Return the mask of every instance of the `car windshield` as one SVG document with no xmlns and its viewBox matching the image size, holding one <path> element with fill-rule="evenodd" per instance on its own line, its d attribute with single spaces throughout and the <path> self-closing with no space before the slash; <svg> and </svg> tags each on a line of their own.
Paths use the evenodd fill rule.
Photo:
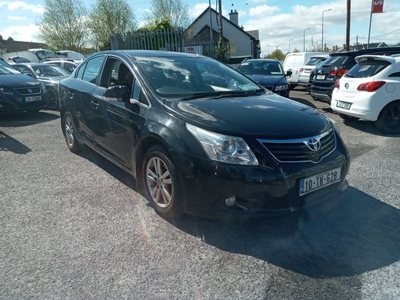
<svg viewBox="0 0 400 300">
<path fill-rule="evenodd" d="M 314 66 L 316 66 L 326 59 L 325 57 L 313 57 L 307 61 L 305 65 Z"/>
<path fill-rule="evenodd" d="M 69 76 L 70 74 L 64 69 L 58 66 L 52 65 L 41 65 L 39 66 L 32 66 L 32 67 L 37 75 L 37 76 L 42 77 L 52 77 L 65 76 Z"/>
<path fill-rule="evenodd" d="M 335 56 L 332 56 L 326 59 L 321 66 L 330 67 L 350 68 L 356 63 L 354 58 L 353 56 L 345 55 L 339 55 Z"/>
<path fill-rule="evenodd" d="M 235 70 L 226 65 L 215 60 L 192 57 L 177 58 L 173 57 L 136 57 L 135 59 L 140 69 L 153 89 L 161 96 L 165 98 L 173 98 L 186 99 L 203 96 L 215 96 L 223 94 L 248 95 L 253 91 L 260 91 L 260 87 L 255 83 Z"/>
<path fill-rule="evenodd" d="M 283 70 L 281 64 L 278 62 L 273 61 L 273 62 L 267 61 L 269 62 L 247 62 L 243 63 L 239 66 L 238 71 L 246 75 L 283 75 Z"/>
<path fill-rule="evenodd" d="M 68 58 L 73 59 L 83 59 L 81 60 L 85 59 L 85 56 L 83 54 L 76 52 L 65 52 L 62 54 Z"/>
<path fill-rule="evenodd" d="M 18 74 L 20 74 L 22 73 L 7 63 L 1 60 L 0 61 L 0 75 Z"/>
<path fill-rule="evenodd" d="M 382 60 L 368 59 L 370 60 L 365 60 L 361 61 L 357 64 L 344 75 L 345 77 L 360 78 L 370 77 L 375 75 L 382 71 L 383 70 L 388 66 L 390 65 L 390 62 Z"/>
</svg>

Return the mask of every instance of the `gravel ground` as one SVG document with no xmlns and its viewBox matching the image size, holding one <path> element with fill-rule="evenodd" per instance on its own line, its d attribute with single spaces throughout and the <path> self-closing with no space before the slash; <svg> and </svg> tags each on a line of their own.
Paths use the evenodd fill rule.
<svg viewBox="0 0 400 300">
<path fill-rule="evenodd" d="M 373 123 L 360 121 L 344 122 L 331 112 L 327 104 L 314 101 L 300 88 L 291 92 L 291 98 L 318 108 L 339 122 L 343 138 L 351 153 L 352 163 L 348 179 L 350 188 L 338 198 L 286 216 L 248 221 L 224 222 L 186 216 L 173 224 L 161 218 L 148 206 L 146 200 L 136 192 L 133 178 L 97 155 L 87 152 L 77 156 L 67 149 L 61 132 L 59 114 L 51 111 L 43 111 L 36 115 L 25 114 L 0 116 L 0 299 L 400 299 L 400 293 L 400 144 L 399 137 L 382 136 L 376 129 Z"/>
</svg>

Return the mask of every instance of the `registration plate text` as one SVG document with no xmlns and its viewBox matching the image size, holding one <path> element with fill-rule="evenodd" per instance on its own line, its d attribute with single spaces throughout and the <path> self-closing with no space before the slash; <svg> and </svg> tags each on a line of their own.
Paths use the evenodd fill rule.
<svg viewBox="0 0 400 300">
<path fill-rule="evenodd" d="M 42 100 L 42 97 L 40 96 L 30 96 L 25 98 L 25 102 L 29 102 L 40 101 Z"/>
<path fill-rule="evenodd" d="M 340 108 L 346 109 L 350 109 L 351 105 L 351 103 L 344 102 L 340 101 L 337 101 L 336 106 Z"/>
<path fill-rule="evenodd" d="M 325 75 L 318 75 L 317 74 L 316 79 L 320 80 L 324 80 L 325 79 Z"/>
<path fill-rule="evenodd" d="M 340 181 L 341 179 L 341 168 L 336 168 L 329 171 L 316 175 L 305 178 L 300 180 L 300 187 L 299 192 L 300 196 L 301 196 L 319 189 L 324 187 L 335 183 Z"/>
</svg>

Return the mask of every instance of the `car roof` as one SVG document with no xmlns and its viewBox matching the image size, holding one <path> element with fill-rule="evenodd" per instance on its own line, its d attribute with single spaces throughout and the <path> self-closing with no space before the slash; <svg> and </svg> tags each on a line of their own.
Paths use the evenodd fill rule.
<svg viewBox="0 0 400 300">
<path fill-rule="evenodd" d="M 380 54 L 384 54 L 388 55 L 396 53 L 400 53 L 400 48 L 399 46 L 395 46 L 393 47 L 385 47 L 366 49 L 349 51 L 332 53 L 331 56 L 352 56 L 354 57 L 359 56 L 365 54 L 374 54 L 372 53 Z"/>
<path fill-rule="evenodd" d="M 90 57 L 97 56 L 103 54 L 107 54 L 122 55 L 136 57 L 134 56 L 143 57 L 201 57 L 209 59 L 208 58 L 208 57 L 196 54 L 185 53 L 181 52 L 164 51 L 150 50 L 104 50 L 106 51 L 96 52 L 97 53 L 91 55 Z"/>
</svg>

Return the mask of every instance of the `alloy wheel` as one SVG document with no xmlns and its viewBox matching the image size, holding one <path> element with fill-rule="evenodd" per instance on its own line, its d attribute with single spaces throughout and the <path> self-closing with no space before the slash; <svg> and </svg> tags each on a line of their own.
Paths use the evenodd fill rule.
<svg viewBox="0 0 400 300">
<path fill-rule="evenodd" d="M 65 132 L 65 136 L 68 144 L 70 148 L 73 147 L 75 142 L 74 127 L 73 121 L 70 115 L 67 115 L 65 118 L 64 124 Z"/>
<path fill-rule="evenodd" d="M 170 172 L 166 164 L 161 158 L 157 157 L 152 157 L 148 162 L 146 168 L 146 176 L 147 186 L 149 190 L 150 195 L 155 204 L 162 208 L 166 208 L 172 203 L 173 186 L 171 177 Z"/>
</svg>

